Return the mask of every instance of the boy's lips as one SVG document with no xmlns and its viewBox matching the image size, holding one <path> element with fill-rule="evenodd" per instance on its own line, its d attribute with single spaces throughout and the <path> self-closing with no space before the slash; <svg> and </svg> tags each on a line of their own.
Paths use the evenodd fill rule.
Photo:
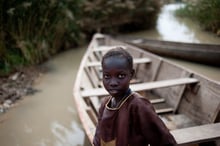
<svg viewBox="0 0 220 146">
<path fill-rule="evenodd" d="M 109 89 L 108 92 L 114 94 L 114 93 L 118 93 L 120 91 L 117 89 Z"/>
</svg>

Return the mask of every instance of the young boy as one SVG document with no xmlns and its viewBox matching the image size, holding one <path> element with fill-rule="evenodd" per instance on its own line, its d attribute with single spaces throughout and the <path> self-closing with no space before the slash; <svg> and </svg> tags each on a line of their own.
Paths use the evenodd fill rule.
<svg viewBox="0 0 220 146">
<path fill-rule="evenodd" d="M 170 146 L 177 145 L 173 137 L 169 132 L 169 131 L 161 120 L 157 115 L 151 103 L 145 98 L 144 98 L 139 94 L 130 90 L 129 84 L 135 72 L 133 68 L 133 59 L 129 53 L 120 47 L 116 47 L 111 50 L 105 54 L 102 60 L 103 78 L 103 85 L 110 95 L 110 96 L 105 99 L 101 106 L 99 110 L 98 124 L 96 129 L 96 133 L 93 142 L 95 146 L 157 146 Z"/>
</svg>

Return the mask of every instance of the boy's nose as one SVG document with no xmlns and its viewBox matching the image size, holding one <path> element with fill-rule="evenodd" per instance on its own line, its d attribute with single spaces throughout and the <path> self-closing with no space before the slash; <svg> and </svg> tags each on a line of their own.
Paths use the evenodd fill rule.
<svg viewBox="0 0 220 146">
<path fill-rule="evenodd" d="M 118 84 L 117 80 L 113 79 L 110 81 L 110 86 L 112 86 L 113 87 L 118 85 Z"/>
</svg>

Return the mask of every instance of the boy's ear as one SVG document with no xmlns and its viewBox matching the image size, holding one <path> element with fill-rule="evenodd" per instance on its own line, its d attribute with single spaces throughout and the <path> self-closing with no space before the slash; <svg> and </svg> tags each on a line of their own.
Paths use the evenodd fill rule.
<svg viewBox="0 0 220 146">
<path fill-rule="evenodd" d="M 131 71 L 131 78 L 133 78 L 135 73 L 135 70 L 133 68 Z"/>
</svg>

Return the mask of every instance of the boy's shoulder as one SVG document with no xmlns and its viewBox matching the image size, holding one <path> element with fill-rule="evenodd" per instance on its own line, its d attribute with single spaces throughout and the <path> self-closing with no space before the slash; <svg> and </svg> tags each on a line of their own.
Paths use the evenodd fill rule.
<svg viewBox="0 0 220 146">
<path fill-rule="evenodd" d="M 132 111 L 133 110 L 137 112 L 138 111 L 144 112 L 146 113 L 150 113 L 147 115 L 151 115 L 156 112 L 155 111 L 155 110 L 151 102 L 145 97 L 144 97 L 138 93 L 134 92 L 133 95 L 133 96 L 130 101 L 129 104 L 129 109 Z"/>
<path fill-rule="evenodd" d="M 150 101 L 145 97 L 144 97 L 138 93 L 137 92 L 133 92 L 133 97 L 132 97 L 130 102 L 136 105 L 137 104 L 138 105 L 142 104 L 147 105 L 151 105 Z"/>
<path fill-rule="evenodd" d="M 111 97 L 112 96 L 105 96 L 107 97 L 103 97 L 101 100 L 101 107 L 103 107 L 110 101 Z"/>
</svg>

